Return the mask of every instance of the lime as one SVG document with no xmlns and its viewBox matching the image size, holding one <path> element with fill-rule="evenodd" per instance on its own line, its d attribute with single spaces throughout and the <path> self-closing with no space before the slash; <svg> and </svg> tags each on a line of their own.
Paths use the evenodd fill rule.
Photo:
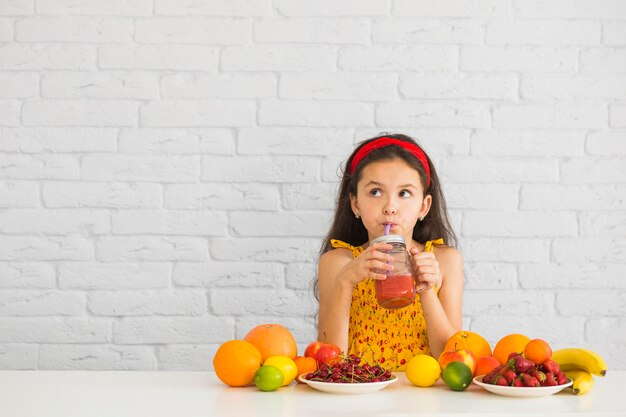
<svg viewBox="0 0 626 417">
<path fill-rule="evenodd" d="M 274 391 L 280 387 L 284 381 L 284 377 L 282 371 L 278 368 L 274 366 L 270 365 L 264 365 L 255 372 L 254 379 L 255 384 L 261 391 Z"/>
<path fill-rule="evenodd" d="M 465 363 L 459 362 L 450 362 L 445 368 L 442 375 L 444 381 L 453 391 L 462 391 L 468 388 L 472 381 L 472 373 L 470 368 Z"/>
<path fill-rule="evenodd" d="M 294 361 L 290 358 L 286 356 L 280 355 L 276 355 L 270 357 L 265 360 L 264 365 L 271 365 L 276 367 L 280 369 L 284 376 L 283 386 L 287 386 L 296 378 L 297 374 L 297 366 Z"/>
<path fill-rule="evenodd" d="M 408 380 L 414 385 L 421 387 L 429 387 L 435 384 L 435 383 L 439 378 L 441 374 L 441 369 L 437 360 L 430 355 L 420 354 L 412 358 L 407 364 L 405 372 Z"/>
</svg>

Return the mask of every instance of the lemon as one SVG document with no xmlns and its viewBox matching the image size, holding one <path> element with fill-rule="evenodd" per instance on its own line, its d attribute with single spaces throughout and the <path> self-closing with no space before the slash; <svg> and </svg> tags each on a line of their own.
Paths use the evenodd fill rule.
<svg viewBox="0 0 626 417">
<path fill-rule="evenodd" d="M 290 358 L 286 356 L 282 355 L 276 355 L 270 357 L 266 359 L 263 365 L 271 365 L 276 367 L 281 370 L 284 376 L 284 380 L 281 386 L 287 386 L 296 378 L 297 374 L 297 367 L 294 361 Z"/>
<path fill-rule="evenodd" d="M 472 373 L 470 368 L 463 362 L 450 362 L 445 368 L 442 375 L 444 381 L 453 391 L 463 391 L 468 388 L 472 381 Z"/>
<path fill-rule="evenodd" d="M 408 380 L 414 385 L 421 387 L 428 387 L 434 385 L 439 378 L 441 374 L 440 366 L 436 359 L 429 355 L 421 354 L 412 358 L 407 364 L 405 372 Z"/>
</svg>

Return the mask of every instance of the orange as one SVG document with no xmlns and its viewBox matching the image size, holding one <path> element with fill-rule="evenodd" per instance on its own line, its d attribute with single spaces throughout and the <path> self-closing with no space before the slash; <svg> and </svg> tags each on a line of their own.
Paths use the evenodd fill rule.
<svg viewBox="0 0 626 417">
<path fill-rule="evenodd" d="M 314 358 L 310 357 L 301 356 L 297 356 L 294 360 L 297 367 L 297 375 L 299 376 L 303 374 L 306 374 L 317 371 L 317 364 Z M 301 383 L 297 377 L 296 380 L 299 383 Z"/>
<path fill-rule="evenodd" d="M 255 327 L 247 333 L 244 339 L 252 344 L 260 351 L 263 363 L 268 357 L 280 355 L 286 356 L 293 360 L 297 354 L 297 347 L 295 339 L 288 329 L 279 324 L 263 324 Z"/>
<path fill-rule="evenodd" d="M 477 360 L 485 356 L 492 356 L 492 351 L 490 345 L 482 336 L 474 332 L 462 330 L 456 333 L 449 338 L 444 348 L 444 351 L 467 350 L 471 351 Z"/>
<path fill-rule="evenodd" d="M 257 348 L 250 343 L 242 340 L 231 340 L 222 344 L 218 349 L 213 359 L 213 366 L 217 376 L 224 383 L 231 386 L 240 387 L 250 384 L 254 379 L 255 372 L 261 367 L 261 355 Z"/>
<path fill-rule="evenodd" d="M 486 375 L 498 366 L 500 365 L 499 361 L 495 357 L 491 356 L 486 356 L 478 359 L 476 366 L 475 375 Z"/>
<path fill-rule="evenodd" d="M 529 342 L 526 345 L 523 352 L 525 358 L 530 360 L 536 364 L 539 365 L 552 357 L 552 349 L 548 343 L 541 339 L 534 339 Z"/>
<path fill-rule="evenodd" d="M 509 334 L 500 339 L 497 343 L 493 351 L 493 356 L 503 365 L 507 362 L 509 354 L 514 352 L 518 353 L 522 353 L 526 345 L 530 340 L 527 336 L 520 334 Z"/>
</svg>

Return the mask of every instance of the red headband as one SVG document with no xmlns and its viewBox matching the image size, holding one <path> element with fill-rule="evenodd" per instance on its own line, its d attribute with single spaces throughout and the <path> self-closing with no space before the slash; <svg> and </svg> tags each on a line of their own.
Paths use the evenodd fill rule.
<svg viewBox="0 0 626 417">
<path fill-rule="evenodd" d="M 427 185 L 430 186 L 430 170 L 427 157 L 421 148 L 414 144 L 396 139 L 387 137 L 382 137 L 372 141 L 360 148 L 351 161 L 350 170 L 351 175 L 362 159 L 366 157 L 371 151 L 391 145 L 396 145 L 405 149 L 415 156 L 419 160 L 425 171 L 427 179 Z"/>
</svg>

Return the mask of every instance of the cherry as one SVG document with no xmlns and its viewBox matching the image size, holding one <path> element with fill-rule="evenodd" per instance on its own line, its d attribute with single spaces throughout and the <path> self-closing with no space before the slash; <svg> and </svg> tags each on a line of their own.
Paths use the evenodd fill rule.
<svg viewBox="0 0 626 417">
<path fill-rule="evenodd" d="M 307 374 L 307 379 L 318 381 L 336 383 L 360 383 L 377 382 L 389 380 L 392 376 L 391 371 L 383 368 L 379 365 L 371 365 L 367 363 L 360 365 L 362 357 L 352 354 L 347 356 L 341 356 L 339 361 L 332 364 L 333 365 L 323 364 L 318 371 Z"/>
</svg>

